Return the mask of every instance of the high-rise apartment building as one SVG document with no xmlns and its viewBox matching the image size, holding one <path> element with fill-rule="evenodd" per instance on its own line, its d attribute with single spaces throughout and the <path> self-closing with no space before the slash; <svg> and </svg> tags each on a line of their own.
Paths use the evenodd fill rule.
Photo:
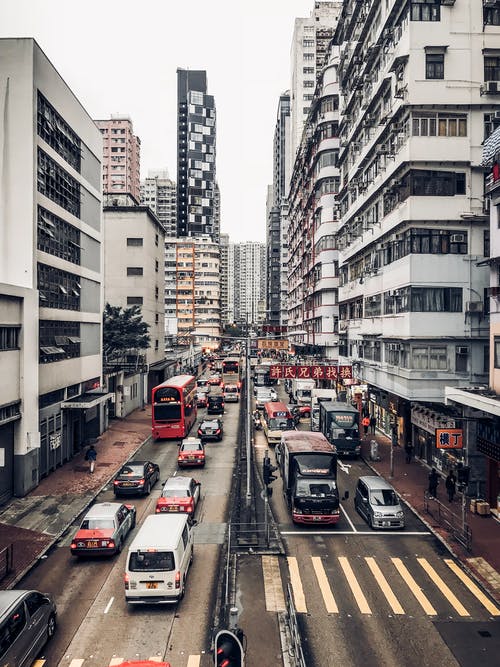
<svg viewBox="0 0 500 667">
<path fill-rule="evenodd" d="M 229 289 L 229 268 L 228 264 L 229 256 L 229 235 L 224 233 L 220 234 L 220 296 L 221 318 L 221 322 L 222 328 L 233 320 L 229 318 L 228 287 Z"/>
<path fill-rule="evenodd" d="M 247 323 L 252 324 L 261 324 L 265 321 L 266 297 L 266 243 L 246 242 L 230 244 L 233 249 L 234 295 L 234 321 L 239 324 Z"/>
<path fill-rule="evenodd" d="M 216 114 L 214 97 L 207 94 L 207 79 L 205 71 L 177 69 L 178 105 L 177 152 L 178 157 L 177 170 L 177 214 L 178 218 L 177 237 L 209 235 L 214 241 L 219 232 L 216 228 L 215 217 L 216 161 Z"/>
<path fill-rule="evenodd" d="M 164 228 L 166 237 L 175 236 L 177 232 L 177 213 L 176 182 L 169 178 L 168 170 L 150 170 L 146 179 L 142 180 L 140 185 L 141 197 L 141 204 L 148 206 L 154 212 Z"/>
<path fill-rule="evenodd" d="M 2 113 L 0 133 L 0 365 L 2 376 L 0 387 L 0 439 L 2 454 L 0 473 L 0 502 L 6 502 L 12 495 L 23 496 L 45 476 L 79 452 L 88 438 L 97 437 L 107 426 L 108 396 L 102 390 L 102 261 L 101 176 L 102 138 L 93 121 L 35 41 L 24 39 L 0 39 L 0 106 Z"/>
<path fill-rule="evenodd" d="M 291 48 L 291 101 L 291 164 L 292 168 L 296 152 L 300 144 L 303 129 L 313 97 L 317 79 L 323 68 L 327 47 L 333 36 L 335 28 L 342 6 L 343 2 L 325 2 L 315 0 L 310 16 L 306 18 L 296 18 Z"/>
<path fill-rule="evenodd" d="M 102 184 L 105 202 L 112 206 L 124 203 L 124 196 L 131 197 L 132 201 L 128 201 L 127 204 L 138 204 L 140 200 L 140 140 L 133 132 L 132 120 L 127 116 L 114 113 L 109 120 L 96 120 L 95 123 L 101 132 L 103 144 L 102 163 Z"/>
</svg>

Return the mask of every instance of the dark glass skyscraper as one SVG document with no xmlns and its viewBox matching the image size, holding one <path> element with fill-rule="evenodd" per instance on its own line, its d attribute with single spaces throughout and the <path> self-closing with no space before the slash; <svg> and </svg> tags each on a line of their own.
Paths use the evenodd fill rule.
<svg viewBox="0 0 500 667">
<path fill-rule="evenodd" d="M 178 121 L 177 144 L 178 163 L 177 168 L 177 233 L 179 237 L 208 235 L 215 241 L 214 209 L 216 141 L 216 115 L 214 97 L 207 94 L 207 79 L 205 71 L 177 69 L 178 95 Z"/>
</svg>

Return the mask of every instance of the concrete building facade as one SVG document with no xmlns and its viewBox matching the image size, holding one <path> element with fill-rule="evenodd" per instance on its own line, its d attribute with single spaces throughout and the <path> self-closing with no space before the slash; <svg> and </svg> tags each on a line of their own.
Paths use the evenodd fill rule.
<svg viewBox="0 0 500 667">
<path fill-rule="evenodd" d="M 102 190 L 105 195 L 105 203 L 116 206 L 118 202 L 112 200 L 115 195 L 129 195 L 137 205 L 140 201 L 140 140 L 133 132 L 132 120 L 127 116 L 119 114 L 112 114 L 109 120 L 95 120 L 96 125 L 101 131 L 103 144 L 102 163 Z"/>
<path fill-rule="evenodd" d="M 12 495 L 21 496 L 38 485 L 39 480 L 76 454 L 89 438 L 97 437 L 107 426 L 107 395 L 102 392 L 102 265 L 101 174 L 102 138 L 95 124 L 35 41 L 27 38 L 0 40 L 0 259 L 0 364 L 4 380 L 0 388 L 0 444 L 4 464 L 0 469 L 0 502 L 6 502 Z"/>
<path fill-rule="evenodd" d="M 165 231 L 166 237 L 175 236 L 177 231 L 177 215 L 176 182 L 169 178 L 168 170 L 150 170 L 146 179 L 142 180 L 140 185 L 141 197 L 141 204 L 150 207 L 160 221 Z"/>
<path fill-rule="evenodd" d="M 241 324 L 247 323 L 256 325 L 265 323 L 266 313 L 266 243 L 246 242 L 230 244 L 233 248 L 234 294 L 234 322 Z"/>
</svg>

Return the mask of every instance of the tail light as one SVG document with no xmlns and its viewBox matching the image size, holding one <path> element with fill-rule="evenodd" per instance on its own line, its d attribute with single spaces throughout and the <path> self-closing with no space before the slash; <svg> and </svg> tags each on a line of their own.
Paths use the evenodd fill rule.
<svg viewBox="0 0 500 667">
<path fill-rule="evenodd" d="M 189 512 L 193 512 L 194 510 L 194 504 L 192 499 L 188 504 L 188 508 Z"/>
<path fill-rule="evenodd" d="M 221 429 L 217 429 L 215 433 L 217 435 L 219 435 L 221 431 L 219 430 Z"/>
<path fill-rule="evenodd" d="M 70 546 L 71 549 L 75 549 L 76 547 L 76 543 L 74 542 L 72 542 Z"/>
<path fill-rule="evenodd" d="M 175 575 L 175 589 L 180 589 L 181 579 L 181 575 L 180 571 L 177 571 Z"/>
<path fill-rule="evenodd" d="M 138 483 L 143 485 L 145 482 L 145 478 L 140 478 L 142 479 L 138 480 Z"/>
<path fill-rule="evenodd" d="M 115 548 L 116 545 L 115 544 L 114 540 L 109 540 L 106 546 L 109 548 Z"/>
<path fill-rule="evenodd" d="M 118 480 L 114 480 L 113 484 L 115 485 L 113 486 L 117 486 L 119 483 L 119 481 Z"/>
<path fill-rule="evenodd" d="M 126 572 L 124 575 L 124 580 L 125 590 L 129 590 L 129 576 Z"/>
<path fill-rule="evenodd" d="M 201 429 L 198 429 L 198 435 L 201 436 L 202 434 L 202 433 Z"/>
</svg>

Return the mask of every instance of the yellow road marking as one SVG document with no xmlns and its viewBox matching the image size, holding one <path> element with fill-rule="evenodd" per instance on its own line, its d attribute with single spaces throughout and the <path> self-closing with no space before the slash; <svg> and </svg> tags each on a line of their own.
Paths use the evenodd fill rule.
<svg viewBox="0 0 500 667">
<path fill-rule="evenodd" d="M 72 659 L 69 665 L 69 667 L 81 667 L 84 662 L 84 659 Z"/>
<path fill-rule="evenodd" d="M 470 616 L 469 612 L 468 612 L 448 586 L 435 570 L 425 558 L 417 558 L 417 560 L 422 567 L 454 608 L 460 616 Z"/>
<path fill-rule="evenodd" d="M 33 663 L 31 667 L 42 667 L 45 665 L 46 661 L 45 659 L 38 659 Z"/>
<path fill-rule="evenodd" d="M 119 665 L 124 662 L 124 659 L 122 658 L 118 658 L 114 657 L 116 658 L 112 658 L 110 662 L 108 667 L 112 667 L 116 665 Z"/>
<path fill-rule="evenodd" d="M 200 655 L 190 655 L 188 659 L 187 667 L 199 667 L 200 663 L 201 657 Z"/>
<path fill-rule="evenodd" d="M 417 584 L 400 558 L 393 558 L 391 559 L 399 573 L 425 612 L 429 615 L 437 615 L 436 611 L 431 604 L 428 599 Z"/>
<path fill-rule="evenodd" d="M 287 557 L 292 587 L 294 596 L 294 600 L 296 611 L 300 613 L 307 613 L 307 609 L 301 580 L 298 568 L 297 558 L 293 557 Z"/>
<path fill-rule="evenodd" d="M 280 571 L 278 557 L 274 556 L 262 556 L 261 560 L 263 573 L 264 588 L 266 605 L 266 610 L 273 612 L 281 612 L 286 610 L 285 600 L 284 599 L 283 588 Z"/>
<path fill-rule="evenodd" d="M 492 616 L 500 616 L 500 611 L 471 579 L 465 573 L 457 564 L 450 559 L 444 559 L 444 561 L 448 566 L 478 600 L 488 611 Z"/>
<path fill-rule="evenodd" d="M 347 557 L 338 557 L 339 561 L 355 599 L 357 603 L 361 613 L 368 614 L 372 613 L 367 601 L 349 563 Z"/>
<path fill-rule="evenodd" d="M 312 557 L 312 562 L 327 611 L 329 613 L 338 613 L 339 611 L 326 575 L 322 562 L 320 557 Z"/>
<path fill-rule="evenodd" d="M 393 592 L 375 560 L 373 557 L 364 557 L 377 582 L 392 609 L 393 613 L 398 614 L 405 614 L 404 610 Z"/>
</svg>

